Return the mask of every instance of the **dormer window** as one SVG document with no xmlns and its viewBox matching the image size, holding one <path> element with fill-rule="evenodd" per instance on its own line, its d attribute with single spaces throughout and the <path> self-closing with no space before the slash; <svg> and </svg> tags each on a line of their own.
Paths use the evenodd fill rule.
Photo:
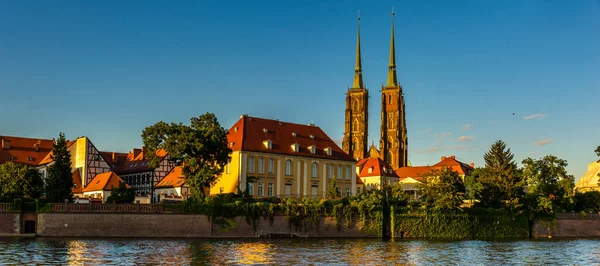
<svg viewBox="0 0 600 266">
<path fill-rule="evenodd" d="M 331 156 L 332 154 L 332 149 L 331 147 L 327 147 L 323 150 L 325 151 L 327 155 Z"/>
<path fill-rule="evenodd" d="M 238 127 L 234 127 L 234 132 L 237 132 L 238 131 Z"/>
<path fill-rule="evenodd" d="M 299 144 L 297 143 L 295 143 L 291 145 L 291 147 L 293 151 L 294 152 L 298 152 L 299 150 Z"/>
<path fill-rule="evenodd" d="M 292 132 L 292 136 L 295 137 L 297 136 L 297 133 L 296 132 Z"/>
<path fill-rule="evenodd" d="M 315 154 L 316 152 L 316 147 L 313 145 L 309 146 L 308 148 L 311 153 L 311 154 Z"/>
<path fill-rule="evenodd" d="M 34 161 L 34 158 L 32 157 L 28 157 L 28 161 Z"/>
<path fill-rule="evenodd" d="M 263 128 L 263 131 L 264 133 L 268 133 L 269 132 L 267 128 Z"/>
<path fill-rule="evenodd" d="M 13 159 L 14 161 L 14 157 L 9 155 L 8 158 L 8 159 L 12 161 Z"/>
<path fill-rule="evenodd" d="M 310 135 L 310 138 L 313 139 L 316 137 L 314 135 Z"/>
<path fill-rule="evenodd" d="M 368 173 L 372 173 L 374 168 L 373 167 L 369 167 L 371 168 L 368 168 Z"/>
<path fill-rule="evenodd" d="M 272 149 L 272 141 L 270 140 L 266 140 L 264 141 L 263 142 L 264 146 L 268 149 Z"/>
<path fill-rule="evenodd" d="M 230 142 L 230 147 L 233 147 L 235 143 L 234 142 Z"/>
</svg>

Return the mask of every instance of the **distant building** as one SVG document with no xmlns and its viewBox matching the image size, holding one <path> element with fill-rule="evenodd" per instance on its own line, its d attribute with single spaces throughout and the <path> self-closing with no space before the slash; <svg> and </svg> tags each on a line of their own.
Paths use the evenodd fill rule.
<svg viewBox="0 0 600 266">
<path fill-rule="evenodd" d="M 18 164 L 23 164 L 31 166 L 35 166 L 39 164 L 46 155 L 52 150 L 54 142 L 53 140 L 46 139 L 5 136 L 0 136 L 0 164 L 3 164 L 7 162 L 12 162 Z"/>
<path fill-rule="evenodd" d="M 190 189 L 186 182 L 185 178 L 182 172 L 182 167 L 178 166 L 173 168 L 171 172 L 157 184 L 155 186 L 155 194 L 157 198 L 156 202 L 167 201 L 181 201 L 187 199 L 190 195 Z"/>
<path fill-rule="evenodd" d="M 464 177 L 471 175 L 474 169 L 474 163 L 468 164 L 458 161 L 454 155 L 449 157 L 443 156 L 441 157 L 441 161 L 432 166 L 419 166 L 403 167 L 396 169 L 395 173 L 399 176 L 400 183 L 405 191 L 409 192 L 411 200 L 418 199 L 419 195 L 418 190 L 418 185 L 424 183 L 430 172 L 437 170 L 441 170 L 445 167 L 449 167 L 452 171 L 457 172 L 464 182 Z"/>
<path fill-rule="evenodd" d="M 399 178 L 390 165 L 381 159 L 377 150 L 373 144 L 369 150 L 370 158 L 363 159 L 358 162 L 356 169 L 358 176 L 361 180 L 364 185 L 364 189 L 378 189 L 385 184 L 392 185 L 396 184 L 399 180 Z"/>
<path fill-rule="evenodd" d="M 100 174 L 96 175 L 92 180 L 83 190 L 83 197 L 87 198 L 98 199 L 102 200 L 103 203 L 106 203 L 108 198 L 111 194 L 112 187 L 117 188 L 123 181 L 118 175 L 113 172 L 108 172 Z"/>
<path fill-rule="evenodd" d="M 232 149 L 231 160 L 225 167 L 224 171 L 218 181 L 210 190 L 210 194 L 246 192 L 255 197 L 303 197 L 324 198 L 332 179 L 336 178 L 337 184 L 341 189 L 343 195 L 354 195 L 356 188 L 355 168 L 357 163 L 352 157 L 346 153 L 318 127 L 312 124 L 304 125 L 243 115 L 228 131 L 228 145 Z"/>
<path fill-rule="evenodd" d="M 588 170 L 578 181 L 575 185 L 575 190 L 579 192 L 596 191 L 600 191 L 599 183 L 600 166 L 600 162 L 595 162 L 588 164 Z"/>
</svg>

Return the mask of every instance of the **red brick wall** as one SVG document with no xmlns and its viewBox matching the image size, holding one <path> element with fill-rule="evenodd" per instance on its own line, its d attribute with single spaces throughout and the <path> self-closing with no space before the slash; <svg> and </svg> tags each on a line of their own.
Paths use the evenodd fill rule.
<svg viewBox="0 0 600 266">
<path fill-rule="evenodd" d="M 559 218 L 554 225 L 543 224 L 539 221 L 535 223 L 533 230 L 533 234 L 535 238 L 548 238 L 548 235 L 559 238 L 562 237 L 566 238 L 571 237 L 600 237 L 600 220 L 596 219 L 583 219 L 573 218 L 571 219 Z"/>
<path fill-rule="evenodd" d="M 18 233 L 20 229 L 18 227 L 19 222 L 20 214 L 16 213 L 0 213 L 0 234 L 13 234 Z"/>
</svg>

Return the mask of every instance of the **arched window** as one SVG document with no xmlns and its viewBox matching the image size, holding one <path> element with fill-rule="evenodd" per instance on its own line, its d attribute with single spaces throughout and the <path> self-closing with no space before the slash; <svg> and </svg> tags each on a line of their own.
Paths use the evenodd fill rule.
<svg viewBox="0 0 600 266">
<path fill-rule="evenodd" d="M 292 174 L 293 169 L 292 168 L 292 161 L 288 159 L 287 161 L 286 159 L 285 168 L 285 172 L 286 176 L 291 176 Z"/>
<path fill-rule="evenodd" d="M 393 160 L 393 154 L 392 152 L 388 152 L 388 154 L 386 162 L 390 165 L 392 164 Z"/>
<path fill-rule="evenodd" d="M 264 162 L 263 158 L 259 158 L 258 161 L 258 172 L 259 174 L 263 174 L 264 172 Z"/>
<path fill-rule="evenodd" d="M 354 112 L 359 112 L 359 102 L 356 98 L 353 102 L 353 108 L 352 108 Z"/>
<path fill-rule="evenodd" d="M 248 160 L 248 173 L 254 173 L 254 159 L 253 157 L 249 157 Z"/>
<path fill-rule="evenodd" d="M 338 165 L 337 175 L 337 179 L 342 179 L 343 174 L 342 171 L 342 166 L 340 165 Z"/>
<path fill-rule="evenodd" d="M 318 163 L 314 162 L 312 164 L 312 177 L 314 178 L 318 178 Z"/>
<path fill-rule="evenodd" d="M 390 136 L 390 138 L 388 138 L 388 143 L 387 147 L 389 148 L 393 148 L 393 140 Z"/>
<path fill-rule="evenodd" d="M 358 120 L 355 120 L 353 121 L 352 130 L 355 131 L 359 130 Z"/>
<path fill-rule="evenodd" d="M 392 96 L 390 95 L 388 95 L 388 100 L 389 104 L 392 104 Z"/>
<path fill-rule="evenodd" d="M 355 138 L 353 144 L 352 144 L 354 148 L 355 151 L 358 151 L 359 149 L 359 145 L 358 140 L 359 139 Z"/>
<path fill-rule="evenodd" d="M 269 158 L 268 163 L 268 174 L 273 174 L 274 172 L 274 160 L 271 158 Z"/>
<path fill-rule="evenodd" d="M 330 164 L 328 168 L 328 178 L 331 179 L 332 179 L 334 172 L 333 174 L 334 168 L 333 164 Z"/>
</svg>

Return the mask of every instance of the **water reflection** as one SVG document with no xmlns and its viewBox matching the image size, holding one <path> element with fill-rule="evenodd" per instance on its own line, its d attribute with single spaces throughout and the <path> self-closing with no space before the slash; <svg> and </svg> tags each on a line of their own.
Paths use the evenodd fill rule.
<svg viewBox="0 0 600 266">
<path fill-rule="evenodd" d="M 273 264 L 280 265 L 457 265 L 548 264 L 600 264 L 600 240 L 527 241 L 483 241 L 479 240 L 457 241 L 435 241 L 423 240 L 401 241 L 382 241 L 375 239 L 260 239 L 238 240 L 184 240 L 162 239 L 61 239 L 53 238 L 23 239 L 0 239 L 0 265 L 145 265 L 223 265 L 227 264 L 240 265 L 258 264 L 263 265 Z"/>
</svg>

